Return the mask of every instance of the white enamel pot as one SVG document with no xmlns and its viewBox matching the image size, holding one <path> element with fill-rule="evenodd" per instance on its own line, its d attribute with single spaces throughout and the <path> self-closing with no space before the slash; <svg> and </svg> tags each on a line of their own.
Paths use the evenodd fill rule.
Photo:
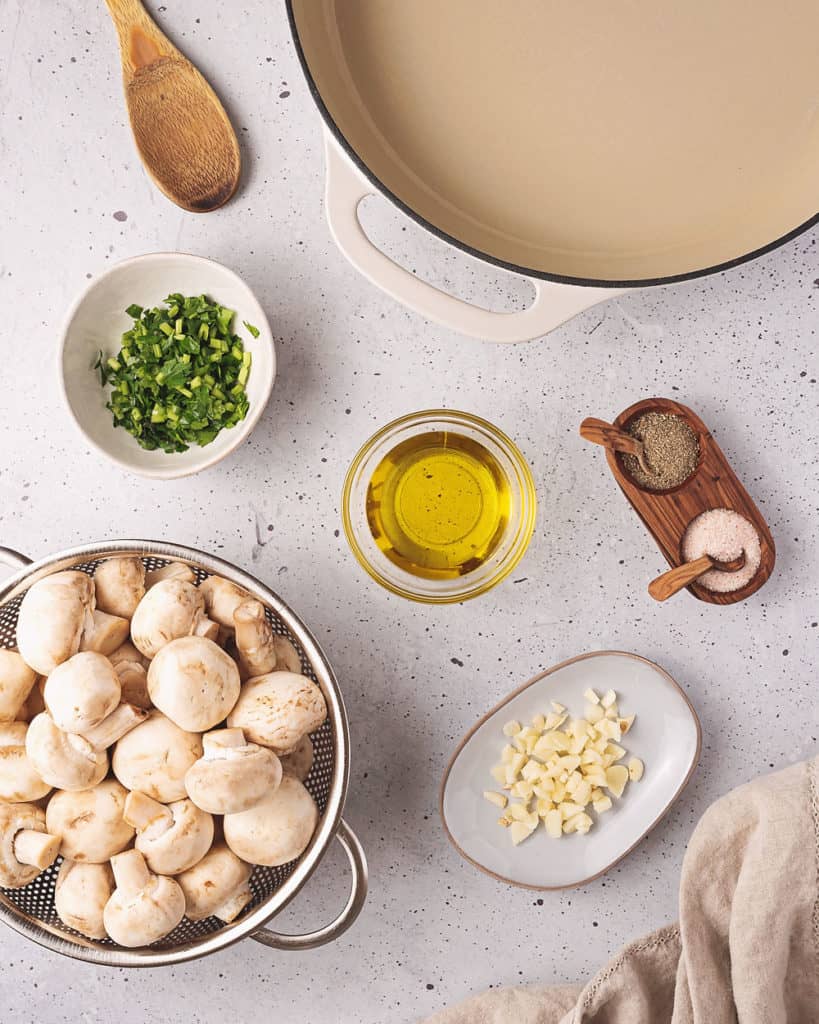
<svg viewBox="0 0 819 1024">
<path fill-rule="evenodd" d="M 672 0 L 638 0 L 630 5 L 568 4 L 550 0 L 446 0 L 419 0 L 399 5 L 388 0 L 286 0 L 295 45 L 326 130 L 326 210 L 333 237 L 346 257 L 370 281 L 418 314 L 462 333 L 501 343 L 538 338 L 587 308 L 632 288 L 665 285 L 728 269 L 779 245 L 816 222 L 819 208 L 819 120 L 816 116 L 815 40 L 819 35 L 819 6 L 812 0 L 796 0 L 784 11 L 778 6 L 723 0 L 708 4 L 680 4 Z M 380 251 L 364 233 L 357 211 L 363 198 L 378 192 L 434 235 L 487 263 L 523 275 L 533 284 L 536 299 L 523 311 L 499 314 L 462 301 L 415 276 Z"/>
</svg>

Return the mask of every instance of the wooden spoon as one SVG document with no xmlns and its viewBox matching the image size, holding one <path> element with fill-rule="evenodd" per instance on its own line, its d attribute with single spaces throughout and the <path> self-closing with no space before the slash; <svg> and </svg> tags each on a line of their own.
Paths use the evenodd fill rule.
<svg viewBox="0 0 819 1024">
<path fill-rule="evenodd" d="M 586 440 L 612 450 L 633 455 L 643 470 L 648 475 L 652 475 L 652 471 L 647 462 L 642 442 L 619 428 L 600 419 L 588 416 L 580 425 L 580 436 Z"/>
<path fill-rule="evenodd" d="M 173 46 L 147 14 L 139 0 L 105 0 L 118 33 L 126 101 L 136 145 L 147 172 L 161 191 L 175 204 L 192 212 L 208 212 L 221 206 L 234 194 L 239 182 L 241 159 L 235 132 L 217 96 L 200 72 Z"/>
<path fill-rule="evenodd" d="M 744 550 L 739 557 L 725 562 L 721 562 L 706 554 L 696 559 L 678 566 L 664 573 L 651 582 L 648 587 L 649 594 L 657 601 L 662 601 L 666 600 L 710 570 L 715 569 L 724 572 L 735 572 L 741 570 L 745 564 L 746 558 Z"/>
</svg>

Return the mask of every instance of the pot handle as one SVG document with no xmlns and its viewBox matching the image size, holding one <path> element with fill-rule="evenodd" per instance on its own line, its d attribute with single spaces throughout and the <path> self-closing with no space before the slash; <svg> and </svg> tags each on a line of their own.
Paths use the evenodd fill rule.
<svg viewBox="0 0 819 1024">
<path fill-rule="evenodd" d="M 11 548 L 0 547 L 0 563 L 14 570 L 18 570 L 26 567 L 32 563 L 33 560 Z"/>
<path fill-rule="evenodd" d="M 345 906 L 337 917 L 328 925 L 315 931 L 301 935 L 291 935 L 278 933 L 268 928 L 262 928 L 252 934 L 252 938 L 259 942 L 276 949 L 285 950 L 306 950 L 318 947 L 333 941 L 346 931 L 354 922 L 363 908 L 366 899 L 368 884 L 367 864 L 362 846 L 350 826 L 342 819 L 339 824 L 336 836 L 347 854 L 350 864 L 352 876 L 351 883 L 351 893 Z"/>
<path fill-rule="evenodd" d="M 624 293 L 624 289 L 578 286 L 528 278 L 535 289 L 535 299 L 527 309 L 510 313 L 494 312 L 452 296 L 410 273 L 377 248 L 364 232 L 358 217 L 358 206 L 363 199 L 377 191 L 357 169 L 329 133 L 325 131 L 326 177 L 325 206 L 330 230 L 337 245 L 352 265 L 367 279 L 393 298 L 428 319 L 466 335 L 494 342 L 511 343 L 532 340 L 548 333 L 584 310 L 606 299 Z"/>
</svg>

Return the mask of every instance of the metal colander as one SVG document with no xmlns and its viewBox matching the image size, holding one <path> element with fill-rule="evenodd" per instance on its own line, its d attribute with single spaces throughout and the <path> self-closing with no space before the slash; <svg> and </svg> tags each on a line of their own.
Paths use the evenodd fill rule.
<svg viewBox="0 0 819 1024">
<path fill-rule="evenodd" d="M 20 554 L 0 547 L 0 560 L 23 569 L 0 586 L 0 648 L 14 647 L 18 610 L 25 591 L 39 578 L 64 569 L 77 569 L 92 575 L 101 560 L 116 555 L 139 555 L 149 571 L 173 561 L 188 563 L 200 581 L 215 573 L 248 590 L 265 605 L 267 618 L 275 632 L 290 639 L 300 655 L 303 673 L 319 685 L 327 701 L 328 719 L 312 736 L 315 762 L 305 783 L 320 811 L 320 820 L 310 845 L 300 859 L 278 868 L 256 866 L 250 880 L 253 898 L 237 920 L 228 925 L 213 917 L 195 923 L 185 918 L 173 932 L 148 948 L 131 951 L 108 940 L 94 942 L 62 924 L 54 907 L 54 886 L 61 858 L 27 886 L 17 889 L 0 889 L 0 918 L 26 936 L 51 949 L 87 961 L 116 966 L 150 966 L 177 963 L 211 953 L 248 935 L 274 948 L 303 949 L 323 944 L 339 936 L 356 918 L 366 898 L 366 863 L 359 842 L 341 817 L 349 776 L 349 734 L 344 706 L 333 671 L 308 629 L 280 599 L 259 581 L 226 562 L 192 549 L 157 542 L 125 540 L 79 547 L 33 563 Z M 346 906 L 331 924 L 306 935 L 281 935 L 263 926 L 293 898 L 315 868 L 335 835 L 348 854 L 352 871 L 352 890 Z"/>
</svg>

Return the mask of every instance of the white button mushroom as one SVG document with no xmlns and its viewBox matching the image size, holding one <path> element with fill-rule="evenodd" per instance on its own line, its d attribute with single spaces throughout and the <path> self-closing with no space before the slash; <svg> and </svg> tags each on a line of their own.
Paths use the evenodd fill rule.
<svg viewBox="0 0 819 1024">
<path fill-rule="evenodd" d="M 192 635 L 205 636 L 215 639 L 219 626 L 205 615 L 203 594 L 190 583 L 176 579 L 164 579 L 149 588 L 137 607 L 131 621 L 131 631 L 133 644 L 148 658 L 154 658 L 164 645 L 176 639 Z"/>
<path fill-rule="evenodd" d="M 92 789 L 81 792 L 58 791 L 52 796 L 46 808 L 46 824 L 49 832 L 62 837 L 61 853 L 68 858 L 80 862 L 103 863 L 128 846 L 134 838 L 134 828 L 122 818 L 127 792 L 115 779 L 108 779 Z"/>
<path fill-rule="evenodd" d="M 183 891 L 186 905 L 185 914 L 192 922 L 214 916 L 226 923 L 232 922 L 252 899 L 249 879 L 252 873 L 252 866 L 239 858 L 224 843 L 217 843 L 196 865 L 176 878 Z"/>
<path fill-rule="evenodd" d="M 304 735 L 317 729 L 326 719 L 326 703 L 320 688 L 307 677 L 294 673 L 278 671 L 248 680 L 244 685 L 238 700 L 228 719 L 228 726 L 242 728 L 251 741 L 270 747 L 278 754 L 286 754 L 292 751 Z"/>
<path fill-rule="evenodd" d="M 25 886 L 35 878 L 56 859 L 60 848 L 60 836 L 47 833 L 45 813 L 38 807 L 23 803 L 0 803 L 0 887 L 17 888 Z"/>
<path fill-rule="evenodd" d="M 236 703 L 240 690 L 239 672 L 235 663 L 213 640 L 193 636 L 174 640 L 164 646 L 152 661 L 148 671 L 148 690 L 153 704 L 180 727 L 192 732 L 202 732 L 212 728 L 225 719 Z"/>
<path fill-rule="evenodd" d="M 10 802 L 36 801 L 47 795 L 52 787 L 40 777 L 26 752 L 25 744 L 28 727 L 25 722 L 0 723 L 0 800 Z"/>
<path fill-rule="evenodd" d="M 24 661 L 33 669 L 43 675 L 48 675 L 56 666 L 78 652 L 83 630 L 91 618 L 94 607 L 94 586 L 92 578 L 80 571 L 69 570 L 56 573 L 38 580 L 27 591 L 21 603 L 16 629 L 17 644 Z"/>
<path fill-rule="evenodd" d="M 149 661 L 130 642 L 126 642 L 110 655 L 109 658 L 117 674 L 121 686 L 122 700 L 129 703 L 145 709 L 150 709 L 152 705 L 147 686 L 147 668 Z"/>
<path fill-rule="evenodd" d="M 55 908 L 58 915 L 65 925 L 92 939 L 105 939 L 107 935 L 103 921 L 103 910 L 114 889 L 113 873 L 108 863 L 85 863 L 64 859 L 60 867 L 56 881 L 54 894 Z"/>
<path fill-rule="evenodd" d="M 30 722 L 39 714 L 46 710 L 43 695 L 46 679 L 45 677 L 38 677 L 36 684 L 33 686 L 25 702 L 17 714 L 17 719 Z"/>
<path fill-rule="evenodd" d="M 211 815 L 198 807 L 189 799 L 175 801 L 168 805 L 164 805 L 138 792 L 130 792 L 125 802 L 124 819 L 138 831 L 135 846 L 143 855 L 150 870 L 157 874 L 175 875 L 190 868 L 201 860 L 212 844 L 214 835 L 214 823 Z"/>
<path fill-rule="evenodd" d="M 239 605 L 248 600 L 250 596 L 246 590 L 219 576 L 211 576 L 204 579 L 198 588 L 203 595 L 208 616 L 227 630 L 232 631 L 234 626 L 234 613 Z"/>
<path fill-rule="evenodd" d="M 96 726 L 83 732 L 82 736 L 97 751 L 106 750 L 131 730 L 146 719 L 148 715 L 147 711 L 134 705 L 122 702 L 103 721 Z"/>
<path fill-rule="evenodd" d="M 117 887 L 106 904 L 103 913 L 104 926 L 109 936 L 119 945 L 131 948 L 149 945 L 170 933 L 181 921 L 185 911 L 185 898 L 181 888 L 173 879 L 150 872 L 141 853 L 134 849 L 117 855 L 110 861 Z"/>
<path fill-rule="evenodd" d="M 84 737 L 65 733 L 56 726 L 47 712 L 41 712 L 30 723 L 26 737 L 26 753 L 40 777 L 51 786 L 62 790 L 79 791 L 94 787 L 104 778 L 108 770 L 108 757 L 104 750 L 96 750 Z"/>
<path fill-rule="evenodd" d="M 0 721 L 14 721 L 23 707 L 37 680 L 37 673 L 25 663 L 21 655 L 16 651 L 0 649 Z"/>
<path fill-rule="evenodd" d="M 134 556 L 109 558 L 98 565 L 94 575 L 97 609 L 115 616 L 130 619 L 145 592 L 145 569 L 141 558 Z"/>
<path fill-rule="evenodd" d="M 62 731 L 81 734 L 102 722 L 120 703 L 121 689 L 118 677 L 110 661 L 101 654 L 93 652 L 80 652 L 56 667 L 47 680 L 44 692 L 45 703 L 53 721 Z"/>
<path fill-rule="evenodd" d="M 275 634 L 266 617 L 264 606 L 258 601 L 252 599 L 244 602 L 237 607 L 234 613 L 235 635 L 235 645 L 238 656 L 240 672 L 243 678 L 254 677 L 269 673 L 275 670 L 301 673 L 301 661 L 293 644 L 285 637 Z"/>
<path fill-rule="evenodd" d="M 300 856 L 308 846 L 318 821 L 318 810 L 311 795 L 299 780 L 291 776 L 283 776 L 279 787 L 252 808 L 236 814 L 225 815 L 223 823 L 225 841 L 237 856 L 254 864 L 273 866 L 286 864 Z"/>
<path fill-rule="evenodd" d="M 80 651 L 91 651 L 109 655 L 128 639 L 130 628 L 130 624 L 128 619 L 108 614 L 96 609 L 92 614 L 83 631 L 80 644 Z"/>
<path fill-rule="evenodd" d="M 233 813 L 248 809 L 277 788 L 281 780 L 282 766 L 273 750 L 245 741 L 242 729 L 221 729 L 203 735 L 204 755 L 186 772 L 185 785 L 189 796 L 198 807 L 215 814 Z"/>
<path fill-rule="evenodd" d="M 127 789 L 139 791 L 163 803 L 184 799 L 186 795 L 184 780 L 185 774 L 192 764 L 202 756 L 203 748 L 199 734 L 184 731 L 158 711 L 152 711 L 144 722 L 125 735 L 116 745 L 112 759 L 113 773 Z"/>
<path fill-rule="evenodd" d="M 305 734 L 290 754 L 281 756 L 282 773 L 290 775 L 303 782 L 307 779 L 312 768 L 314 757 L 314 751 L 312 742 L 309 736 Z"/>
<path fill-rule="evenodd" d="M 171 562 L 157 569 L 146 571 L 145 580 L 146 589 L 149 589 L 162 580 L 175 579 L 190 583 L 195 583 L 196 576 L 191 567 L 183 563 L 177 562 Z"/>
</svg>

